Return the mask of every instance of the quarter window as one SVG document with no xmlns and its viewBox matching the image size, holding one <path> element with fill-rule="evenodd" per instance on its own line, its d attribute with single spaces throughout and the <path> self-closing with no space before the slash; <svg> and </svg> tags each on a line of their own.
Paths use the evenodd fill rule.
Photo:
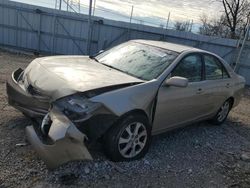
<svg viewBox="0 0 250 188">
<path fill-rule="evenodd" d="M 221 62 L 216 58 L 210 55 L 206 55 L 204 56 L 205 68 L 206 80 L 214 80 L 226 78 L 229 78 L 229 76 L 227 72 Z"/>
<path fill-rule="evenodd" d="M 187 78 L 189 81 L 190 82 L 194 82 L 201 81 L 202 77 L 202 63 L 201 56 L 199 55 L 189 55 L 180 61 L 180 62 L 171 74 L 172 78 L 174 76 L 179 76 Z"/>
</svg>

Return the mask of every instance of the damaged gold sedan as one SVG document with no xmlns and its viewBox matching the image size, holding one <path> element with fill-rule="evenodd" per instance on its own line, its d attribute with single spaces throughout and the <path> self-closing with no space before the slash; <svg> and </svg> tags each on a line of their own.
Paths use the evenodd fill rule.
<svg viewBox="0 0 250 188">
<path fill-rule="evenodd" d="M 13 72 L 7 83 L 8 103 L 18 109 L 35 122 L 33 126 L 27 126 L 26 131 L 29 142 L 49 167 L 54 168 L 71 160 L 91 160 L 92 157 L 88 150 L 89 143 L 101 140 L 107 155 L 112 161 L 127 161 L 141 158 L 147 153 L 150 143 L 151 136 L 185 125 L 204 120 L 210 120 L 215 124 L 221 124 L 225 121 L 230 110 L 239 103 L 245 82 L 244 78 L 234 73 L 228 64 L 218 56 L 209 52 L 194 48 L 165 42 L 141 40 L 134 40 L 122 44 L 91 57 L 83 56 L 57 56 L 38 58 L 31 62 L 25 70 L 19 69 Z"/>
</svg>

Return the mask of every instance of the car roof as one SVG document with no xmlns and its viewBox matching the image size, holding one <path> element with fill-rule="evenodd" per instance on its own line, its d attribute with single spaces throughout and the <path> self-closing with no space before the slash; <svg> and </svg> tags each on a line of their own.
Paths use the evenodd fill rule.
<svg viewBox="0 0 250 188">
<path fill-rule="evenodd" d="M 182 45 L 173 43 L 160 41 L 146 40 L 132 40 L 132 41 L 153 46 L 162 48 L 174 51 L 180 53 L 184 51 L 191 51 L 189 50 L 200 52 L 206 52 L 206 51 L 196 48 L 189 46 Z"/>
</svg>

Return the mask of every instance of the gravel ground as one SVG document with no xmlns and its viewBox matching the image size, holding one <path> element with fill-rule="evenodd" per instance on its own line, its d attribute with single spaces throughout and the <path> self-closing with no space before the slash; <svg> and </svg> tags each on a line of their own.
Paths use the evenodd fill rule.
<svg viewBox="0 0 250 188">
<path fill-rule="evenodd" d="M 245 89 L 244 97 L 239 106 L 232 111 L 227 121 L 221 126 L 215 126 L 204 122 L 153 137 L 151 148 L 145 158 L 137 161 L 120 163 L 110 163 L 102 153 L 102 148 L 98 145 L 92 148 L 91 152 L 94 156 L 94 161 L 86 162 L 72 162 L 50 172 L 25 140 L 24 127 L 32 123 L 19 112 L 7 104 L 5 84 L 6 77 L 15 69 L 19 67 L 24 68 L 36 56 L 11 53 L 0 50 L 0 107 L 1 111 L 0 118 L 0 187 L 62 187 L 67 186 L 76 187 L 80 186 L 97 187 L 250 187 L 250 88 Z"/>
</svg>

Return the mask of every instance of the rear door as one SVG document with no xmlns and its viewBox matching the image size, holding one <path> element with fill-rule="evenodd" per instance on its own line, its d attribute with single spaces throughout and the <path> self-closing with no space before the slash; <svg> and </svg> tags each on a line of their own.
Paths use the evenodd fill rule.
<svg viewBox="0 0 250 188">
<path fill-rule="evenodd" d="M 202 60 L 202 56 L 199 54 L 190 54 L 182 59 L 171 73 L 171 77 L 175 76 L 179 76 L 187 78 L 189 82 L 188 86 L 184 88 L 181 87 L 167 86 L 163 83 L 159 90 L 154 122 L 153 132 L 157 133 L 166 130 L 166 129 L 190 122 L 203 116 L 207 111 L 206 104 L 206 94 L 204 90 L 204 75 L 203 77 L 204 68 Z"/>
<path fill-rule="evenodd" d="M 224 101 L 230 97 L 230 92 L 232 85 L 230 77 L 224 66 L 217 57 L 214 56 L 209 54 L 203 54 L 204 65 L 205 71 L 205 80 L 206 84 L 204 86 L 205 91 L 206 89 L 207 97 L 207 103 L 208 111 L 207 113 L 211 114 L 216 113 Z"/>
</svg>

